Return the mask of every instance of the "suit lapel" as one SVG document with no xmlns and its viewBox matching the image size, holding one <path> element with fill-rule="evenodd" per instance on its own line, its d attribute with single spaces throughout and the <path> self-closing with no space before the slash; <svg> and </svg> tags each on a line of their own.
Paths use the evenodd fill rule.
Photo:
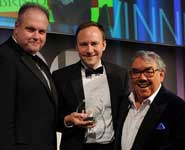
<svg viewBox="0 0 185 150">
<path fill-rule="evenodd" d="M 33 60 L 28 56 L 25 55 L 21 57 L 21 58 L 24 63 L 34 74 L 35 76 L 36 74 L 36 76 L 40 81 L 41 79 L 41 81 L 44 85 L 47 90 L 50 90 L 45 79 L 44 78 L 44 77 L 41 72 L 40 70 L 39 72 L 39 70 L 36 66 Z"/>
<path fill-rule="evenodd" d="M 142 150 L 144 145 L 148 138 L 150 138 L 150 134 L 154 129 L 161 116 L 167 105 L 167 102 L 164 102 L 163 97 L 161 94 L 163 89 L 163 87 L 162 87 L 159 92 L 155 98 L 148 111 L 140 127 L 134 142 L 133 147 L 133 148 L 138 150 Z"/>
<path fill-rule="evenodd" d="M 128 100 L 126 101 L 125 101 L 120 104 L 119 115 L 118 120 L 116 120 L 117 122 L 117 127 L 116 125 L 117 130 L 116 135 L 117 138 L 115 139 L 117 144 L 115 145 L 119 146 L 117 145 L 121 146 L 121 141 L 122 135 L 123 125 L 127 116 L 129 109 L 131 106 L 130 101 Z M 118 149 L 120 149 L 119 147 Z"/>
<path fill-rule="evenodd" d="M 54 84 L 50 78 L 51 82 L 50 81 L 51 86 L 51 89 L 50 89 L 46 80 L 42 73 L 37 67 L 35 64 L 35 63 L 31 58 L 30 56 L 26 55 L 22 55 L 21 58 L 22 61 L 33 73 L 42 83 L 46 89 L 49 94 L 52 98 L 56 106 L 57 104 L 57 99 L 56 94 L 57 96 L 56 91 Z"/>
<path fill-rule="evenodd" d="M 72 76 L 71 83 L 74 91 L 75 97 L 76 95 L 78 102 L 76 103 L 80 103 L 83 99 L 84 100 L 85 97 L 84 96 L 83 85 L 82 84 L 81 69 L 81 65 L 79 61 L 74 67 L 75 67 L 74 70 L 74 74 Z"/>
<path fill-rule="evenodd" d="M 117 96 L 117 92 L 115 86 L 116 88 L 117 84 L 116 86 L 117 82 L 115 82 L 114 72 L 113 74 L 112 70 L 108 64 L 104 62 L 102 62 L 105 67 L 106 74 L 107 76 L 108 84 L 110 92 L 110 99 L 111 103 L 112 115 L 113 119 L 112 117 L 114 124 L 113 124 L 114 126 L 116 122 L 115 118 L 116 120 L 116 117 L 117 113 L 116 113 L 118 108 L 117 107 L 117 103 L 118 101 L 114 99 L 116 99 L 115 96 Z"/>
</svg>

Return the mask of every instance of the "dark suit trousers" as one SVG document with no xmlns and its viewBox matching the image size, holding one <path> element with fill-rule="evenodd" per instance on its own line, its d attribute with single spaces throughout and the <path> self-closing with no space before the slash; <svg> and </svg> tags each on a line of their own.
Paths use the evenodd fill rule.
<svg viewBox="0 0 185 150">
<path fill-rule="evenodd" d="M 84 144 L 83 146 L 83 150 L 113 150 L 113 143 L 108 143 L 110 144 Z"/>
</svg>

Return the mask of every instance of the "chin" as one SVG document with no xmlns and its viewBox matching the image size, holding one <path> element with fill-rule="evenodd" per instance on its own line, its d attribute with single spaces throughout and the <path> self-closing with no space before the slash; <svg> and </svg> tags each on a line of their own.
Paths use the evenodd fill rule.
<svg viewBox="0 0 185 150">
<path fill-rule="evenodd" d="M 144 99 L 146 99 L 151 96 L 149 95 L 142 95 L 140 96 Z"/>
<path fill-rule="evenodd" d="M 145 99 L 151 96 L 151 93 L 149 92 L 141 92 L 140 95 L 142 97 Z"/>
<path fill-rule="evenodd" d="M 141 96 L 142 94 L 142 97 L 149 97 L 151 94 L 150 90 L 146 88 L 141 88 L 143 89 L 139 89 L 138 92 Z"/>
<path fill-rule="evenodd" d="M 87 63 L 89 64 L 86 65 L 90 68 L 94 68 L 94 65 L 92 64 Z"/>
<path fill-rule="evenodd" d="M 91 67 L 95 66 L 96 62 L 95 64 L 93 61 L 85 61 L 86 65 L 91 66 Z"/>
<path fill-rule="evenodd" d="M 40 50 L 38 49 L 31 49 L 28 51 L 32 54 L 34 54 L 38 52 Z"/>
</svg>

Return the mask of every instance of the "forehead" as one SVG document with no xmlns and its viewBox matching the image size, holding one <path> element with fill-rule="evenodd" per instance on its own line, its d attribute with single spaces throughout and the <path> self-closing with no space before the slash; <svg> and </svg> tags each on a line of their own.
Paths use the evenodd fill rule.
<svg viewBox="0 0 185 150">
<path fill-rule="evenodd" d="M 90 26 L 90 27 L 85 28 L 79 31 L 78 36 L 76 37 L 81 38 L 85 37 L 83 36 L 90 37 L 95 37 L 93 36 L 99 37 L 103 37 L 102 33 L 98 27 L 94 26 Z"/>
<path fill-rule="evenodd" d="M 144 69 L 150 67 L 151 67 L 155 68 L 157 65 L 155 60 L 151 58 L 149 59 L 150 58 L 137 57 L 133 62 L 131 66 L 131 68 Z"/>
<path fill-rule="evenodd" d="M 48 25 L 48 23 L 49 23 L 46 15 L 45 14 L 45 13 L 38 9 L 32 8 L 29 9 L 25 12 L 24 13 L 21 18 L 22 18 L 22 24 L 25 26 L 32 26 L 36 28 L 38 28 L 47 29 Z"/>
<path fill-rule="evenodd" d="M 31 8 L 27 9 L 24 13 L 23 15 L 22 13 L 22 17 L 23 21 L 24 21 L 31 19 L 35 19 L 36 20 L 37 19 L 44 20 L 48 21 L 47 17 L 44 12 L 36 8 Z"/>
</svg>

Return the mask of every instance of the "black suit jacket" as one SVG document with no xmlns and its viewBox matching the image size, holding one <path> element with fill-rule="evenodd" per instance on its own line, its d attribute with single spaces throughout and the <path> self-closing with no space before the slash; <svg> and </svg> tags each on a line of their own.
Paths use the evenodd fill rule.
<svg viewBox="0 0 185 150">
<path fill-rule="evenodd" d="M 166 89 L 162 86 L 151 105 L 139 129 L 134 142 L 131 150 L 184 150 L 185 148 L 185 102 L 180 98 L 175 95 Z M 118 123 L 118 129 L 116 135 L 116 150 L 120 150 L 121 148 L 121 136 L 122 132 L 123 124 L 128 112 L 129 108 L 129 103 L 122 105 L 122 106 Z"/>
<path fill-rule="evenodd" d="M 78 105 L 84 98 L 84 94 L 82 82 L 81 71 L 81 66 L 80 62 L 77 63 L 59 70 L 54 72 L 53 76 L 59 96 L 59 125 L 58 127 L 60 131 L 62 131 L 61 149 L 64 150 L 72 150 L 76 149 L 81 150 L 84 142 L 84 137 L 85 129 L 77 127 L 67 128 L 64 126 L 64 122 L 63 121 L 65 116 L 73 112 L 75 112 Z M 112 110 L 113 124 L 114 129 L 116 129 L 116 124 L 120 103 L 124 95 L 128 93 L 128 78 L 127 71 L 116 65 L 111 64 L 106 62 L 104 62 L 104 64 L 108 80 L 109 87 L 110 91 L 111 103 Z"/>
<path fill-rule="evenodd" d="M 13 40 L 11 37 L 7 42 L 0 46 L 0 117 L 1 121 L 0 126 L 0 149 L 3 150 L 55 150 L 56 148 L 56 111 L 57 101 L 56 96 L 56 92 L 52 92 L 50 91 L 46 82 L 43 77 L 42 73 L 38 69 L 35 64 L 30 55 L 25 53 Z"/>
</svg>

